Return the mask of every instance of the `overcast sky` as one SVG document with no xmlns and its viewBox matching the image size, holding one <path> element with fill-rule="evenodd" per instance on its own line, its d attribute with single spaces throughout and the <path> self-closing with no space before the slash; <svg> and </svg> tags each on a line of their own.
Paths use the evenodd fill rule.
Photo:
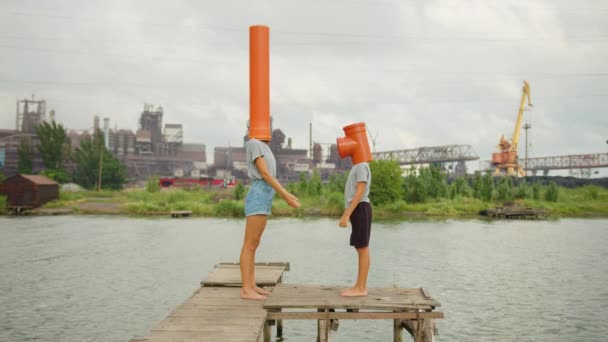
<svg viewBox="0 0 608 342">
<path fill-rule="evenodd" d="M 248 117 L 248 27 L 256 23 L 270 26 L 271 110 L 276 125 L 300 148 L 308 148 L 308 123 L 313 122 L 313 141 L 329 143 L 342 134 L 341 126 L 364 120 L 375 138 L 377 151 L 451 144 L 471 144 L 482 159 L 489 159 L 501 135 L 512 136 L 524 78 L 530 82 L 533 106 L 524 116 L 532 125 L 530 132 L 531 156 L 608 152 L 608 3 L 604 1 L 455 0 L 429 1 L 387 0 L 149 1 L 66 1 L 3 0 L 0 6 L 0 127 L 15 127 L 15 100 L 34 94 L 57 112 L 57 119 L 70 129 L 90 129 L 94 114 L 110 117 L 112 127 L 135 129 L 144 102 L 165 107 L 164 123 L 183 123 L 185 141 L 206 143 L 209 161 L 215 146 L 240 146 Z M 523 138 L 519 150 L 523 156 Z"/>
</svg>

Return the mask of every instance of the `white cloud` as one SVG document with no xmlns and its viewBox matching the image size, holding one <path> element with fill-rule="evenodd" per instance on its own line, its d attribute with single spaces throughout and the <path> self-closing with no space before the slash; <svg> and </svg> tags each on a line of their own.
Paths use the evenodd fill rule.
<svg viewBox="0 0 608 342">
<path fill-rule="evenodd" d="M 346 124 L 363 120 L 377 137 L 378 149 L 394 149 L 457 143 L 471 144 L 483 159 L 488 159 L 502 133 L 511 136 L 524 78 L 530 80 L 534 109 L 529 114 L 534 127 L 530 131 L 536 155 L 601 152 L 605 144 L 608 79 L 606 66 L 608 25 L 595 1 L 578 4 L 562 1 L 470 1 L 458 0 L 425 2 L 385 1 L 379 2 L 319 1 L 298 2 L 273 0 L 253 3 L 248 1 L 208 2 L 193 1 L 159 2 L 81 2 L 67 0 L 41 10 L 37 1 L 3 1 L 0 14 L 0 66 L 0 127 L 14 127 L 15 98 L 28 96 L 33 92 L 57 110 L 58 118 L 71 128 L 86 128 L 95 113 L 111 117 L 113 125 L 134 129 L 144 101 L 165 107 L 165 122 L 184 123 L 186 141 L 206 142 L 210 159 L 213 146 L 241 143 L 248 115 L 248 25 L 267 24 L 271 27 L 271 109 L 276 126 L 293 139 L 295 147 L 308 148 L 308 123 L 313 122 L 313 139 L 332 143 Z"/>
</svg>

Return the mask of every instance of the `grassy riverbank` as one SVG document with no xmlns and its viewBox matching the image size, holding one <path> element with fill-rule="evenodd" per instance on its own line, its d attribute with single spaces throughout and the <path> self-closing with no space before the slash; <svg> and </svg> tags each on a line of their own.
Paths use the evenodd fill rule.
<svg viewBox="0 0 608 342">
<path fill-rule="evenodd" d="M 116 191 L 101 191 L 61 192 L 59 199 L 44 206 L 41 213 L 59 209 L 64 213 L 85 214 L 114 214 L 139 216 L 156 215 L 166 215 L 173 210 L 191 210 L 194 216 L 209 217 L 244 217 L 243 199 L 237 200 L 234 189 L 208 190 L 188 190 L 176 189 L 167 191 L 151 192 L 144 190 Z M 400 200 L 374 207 L 374 217 L 387 219 L 416 216 L 447 217 L 464 217 L 478 215 L 479 211 L 503 205 L 503 201 L 494 200 L 486 201 L 471 197 L 456 196 L 452 199 L 448 198 L 430 199 L 423 203 L 410 203 Z M 552 217 L 608 217 L 608 189 L 592 186 L 573 189 L 559 188 L 559 200 L 554 202 L 538 199 L 517 199 L 511 202 L 522 206 L 546 209 Z M 323 189 L 320 196 L 300 195 L 302 207 L 298 209 L 291 209 L 283 200 L 277 199 L 273 202 L 273 216 L 288 217 L 338 217 L 343 211 L 342 194 L 328 189 Z M 4 198 L 0 198 L 0 205 L 3 209 Z"/>
</svg>

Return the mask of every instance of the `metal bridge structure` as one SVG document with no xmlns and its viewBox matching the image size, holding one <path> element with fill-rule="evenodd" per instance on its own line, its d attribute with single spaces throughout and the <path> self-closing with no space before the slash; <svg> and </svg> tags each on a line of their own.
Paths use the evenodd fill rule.
<svg viewBox="0 0 608 342">
<path fill-rule="evenodd" d="M 470 161 L 479 160 L 479 157 L 470 145 L 446 145 L 444 146 L 420 147 L 421 148 L 376 152 L 372 153 L 373 160 L 392 160 L 397 161 L 400 165 L 431 164 L 442 164 L 450 177 L 462 176 L 466 174 L 466 161 Z"/>
<path fill-rule="evenodd" d="M 550 170 L 570 170 L 571 175 L 590 173 L 583 171 L 598 168 L 608 167 L 608 153 L 598 153 L 596 154 L 585 154 L 558 156 L 532 158 L 524 159 L 520 159 L 519 161 L 526 171 L 530 171 L 534 176 L 538 171 L 542 171 L 544 175 L 548 175 Z M 482 161 L 480 164 L 480 169 L 484 171 L 493 169 L 490 161 Z"/>
<path fill-rule="evenodd" d="M 479 157 L 470 145 L 448 145 L 444 146 L 423 147 L 411 149 L 398 150 L 372 153 L 374 160 L 396 160 L 400 165 L 423 164 L 457 162 L 461 162 L 479 160 Z"/>
</svg>

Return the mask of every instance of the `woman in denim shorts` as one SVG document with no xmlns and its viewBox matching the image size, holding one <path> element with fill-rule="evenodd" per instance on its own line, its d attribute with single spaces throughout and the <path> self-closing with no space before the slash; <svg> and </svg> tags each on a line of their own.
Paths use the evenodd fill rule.
<svg viewBox="0 0 608 342">
<path fill-rule="evenodd" d="M 244 241 L 240 257 L 240 266 L 242 281 L 240 296 L 245 299 L 264 300 L 269 293 L 256 285 L 254 276 L 255 254 L 267 222 L 267 218 L 271 213 L 272 201 L 276 192 L 292 207 L 296 208 L 300 206 L 297 198 L 285 190 L 276 179 L 276 161 L 267 141 L 261 141 L 252 137 L 246 144 L 246 154 L 248 169 L 248 174 L 252 184 L 245 199 L 246 228 Z"/>
</svg>

